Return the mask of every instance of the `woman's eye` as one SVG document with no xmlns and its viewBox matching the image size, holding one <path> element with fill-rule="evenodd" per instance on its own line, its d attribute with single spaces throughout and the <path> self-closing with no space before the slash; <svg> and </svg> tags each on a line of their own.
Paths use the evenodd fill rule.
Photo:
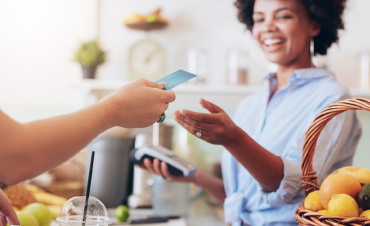
<svg viewBox="0 0 370 226">
<path fill-rule="evenodd" d="M 293 17 L 291 16 L 286 15 L 284 16 L 278 16 L 277 18 L 280 20 L 290 19 Z"/>
<path fill-rule="evenodd" d="M 256 18 L 258 19 L 253 19 L 254 23 L 260 23 L 264 21 L 264 19 L 262 18 Z"/>
</svg>

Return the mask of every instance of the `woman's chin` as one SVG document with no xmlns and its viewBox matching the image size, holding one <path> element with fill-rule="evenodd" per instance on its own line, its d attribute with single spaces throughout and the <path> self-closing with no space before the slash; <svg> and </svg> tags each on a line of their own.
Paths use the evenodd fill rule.
<svg viewBox="0 0 370 226">
<path fill-rule="evenodd" d="M 289 60 L 287 56 L 280 54 L 266 54 L 266 56 L 269 62 L 274 63 L 280 65 L 284 65 L 288 64 Z"/>
<path fill-rule="evenodd" d="M 272 56 L 274 57 L 270 56 L 267 56 L 268 61 L 272 63 L 279 64 L 277 65 L 284 64 L 284 63 L 285 59 L 284 61 L 281 57 Z"/>
</svg>

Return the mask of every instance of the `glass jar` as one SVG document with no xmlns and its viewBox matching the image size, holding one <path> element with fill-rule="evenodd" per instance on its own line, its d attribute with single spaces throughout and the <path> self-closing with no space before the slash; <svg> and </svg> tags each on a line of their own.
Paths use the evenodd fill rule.
<svg viewBox="0 0 370 226">
<path fill-rule="evenodd" d="M 244 85 L 248 84 L 248 56 L 247 52 L 238 50 L 230 50 L 228 54 L 228 63 L 227 61 L 228 66 L 228 70 L 227 83 L 231 85 Z"/>
<path fill-rule="evenodd" d="M 189 72 L 197 75 L 198 76 L 188 81 L 189 84 L 193 84 L 206 83 L 208 70 L 207 67 L 208 55 L 206 50 L 198 48 L 189 48 L 187 52 L 188 62 L 188 70 Z"/>
</svg>

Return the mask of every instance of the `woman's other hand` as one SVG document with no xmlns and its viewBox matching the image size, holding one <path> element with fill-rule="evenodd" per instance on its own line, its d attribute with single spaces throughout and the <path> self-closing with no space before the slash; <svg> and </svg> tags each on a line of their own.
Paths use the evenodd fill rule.
<svg viewBox="0 0 370 226">
<path fill-rule="evenodd" d="M 200 99 L 200 103 L 203 108 L 207 109 L 211 113 L 203 113 L 195 112 L 188 110 L 175 111 L 174 119 L 184 128 L 195 136 L 196 136 L 212 144 L 227 146 L 236 140 L 240 134 L 241 130 L 221 108 L 214 104 L 203 99 Z M 201 132 L 201 137 L 197 136 L 197 132 Z"/>
<path fill-rule="evenodd" d="M 0 188 L 0 226 L 6 226 L 8 221 L 10 225 L 20 225 L 20 223 L 15 212 L 11 203 L 7 196 L 4 193 Z"/>
<path fill-rule="evenodd" d="M 188 177 L 172 175 L 169 171 L 168 166 L 165 162 L 161 162 L 157 159 L 153 159 L 153 163 L 148 159 L 144 159 L 144 165 L 137 167 L 147 170 L 152 173 L 161 176 L 169 182 L 195 182 L 196 173 L 189 176 Z"/>
<path fill-rule="evenodd" d="M 165 83 L 157 83 L 142 79 L 138 79 L 122 87 L 102 100 L 108 108 L 107 110 L 111 112 L 112 118 L 114 125 L 120 126 L 126 128 L 141 128 L 149 126 L 158 121 L 162 113 L 168 108 L 168 104 L 175 100 L 175 95 L 173 91 L 169 90 L 163 90 Z"/>
</svg>

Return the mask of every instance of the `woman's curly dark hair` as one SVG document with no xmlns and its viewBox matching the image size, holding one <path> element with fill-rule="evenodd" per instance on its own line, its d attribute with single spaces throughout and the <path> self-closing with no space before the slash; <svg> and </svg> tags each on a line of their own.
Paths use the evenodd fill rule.
<svg viewBox="0 0 370 226">
<path fill-rule="evenodd" d="M 321 31 L 314 39 L 314 55 L 318 54 L 323 55 L 327 54 L 328 48 L 334 43 L 338 41 L 338 29 L 344 29 L 344 26 L 342 17 L 345 6 L 346 0 L 302 0 L 308 11 L 310 18 L 314 20 L 319 23 L 321 27 Z M 252 16 L 253 16 L 253 11 L 255 0 L 236 0 L 235 5 L 238 9 L 238 18 L 240 22 L 246 24 L 248 30 L 252 30 L 254 23 Z"/>
</svg>

